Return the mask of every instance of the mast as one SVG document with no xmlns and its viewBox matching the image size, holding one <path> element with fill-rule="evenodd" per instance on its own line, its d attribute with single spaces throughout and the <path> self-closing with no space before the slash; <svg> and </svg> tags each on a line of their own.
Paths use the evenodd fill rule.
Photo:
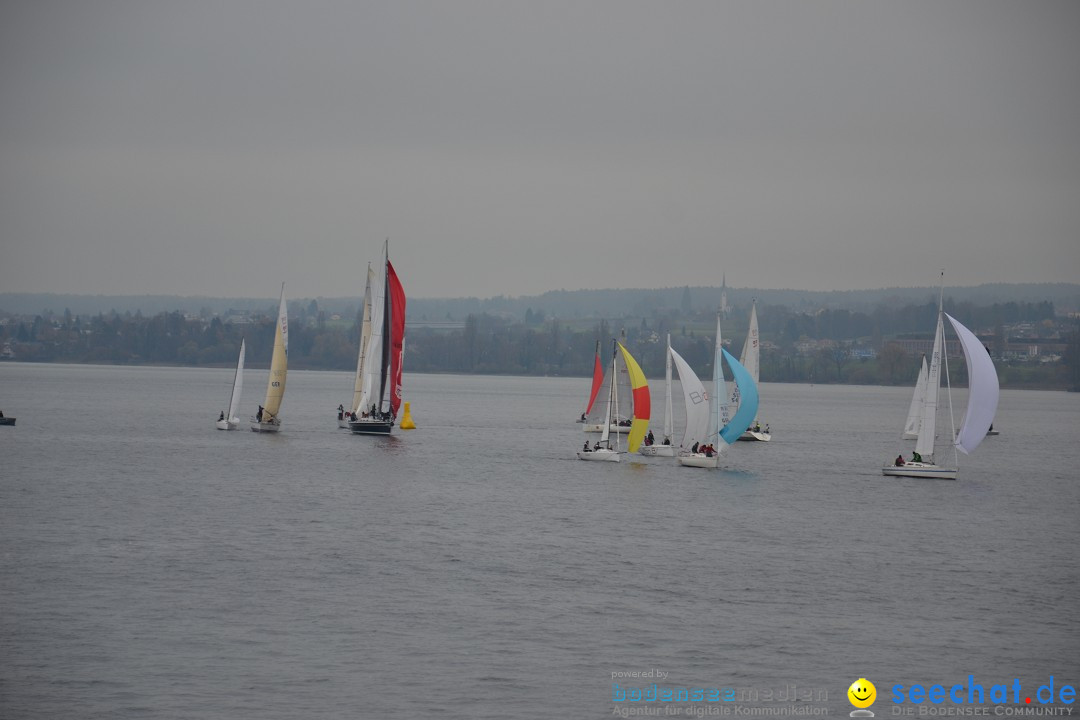
<svg viewBox="0 0 1080 720">
<path fill-rule="evenodd" d="M 667 335 L 667 351 L 665 355 L 665 411 L 664 434 L 666 439 L 670 442 L 673 431 L 672 378 L 672 362 L 671 353 L 670 332 Z"/>
<path fill-rule="evenodd" d="M 944 321 L 943 300 L 944 272 L 942 269 L 941 274 L 941 285 L 939 299 L 939 307 L 938 330 L 941 334 L 942 348 L 944 355 L 945 376 L 947 389 L 947 396 L 949 409 L 951 442 L 953 446 L 954 460 L 954 466 L 958 468 L 959 463 L 957 446 L 956 444 L 957 436 L 951 392 L 951 383 L 949 375 L 947 346 L 944 335 Z"/>
<path fill-rule="evenodd" d="M 715 407 L 714 411 L 715 433 L 717 437 L 726 423 L 726 386 L 722 366 L 722 347 L 721 324 L 722 312 L 718 311 L 717 316 L 717 325 L 715 342 L 713 372 L 714 396 Z M 708 437 L 712 438 L 712 432 Z"/>
<path fill-rule="evenodd" d="M 612 416 L 612 410 L 613 400 L 614 400 L 617 413 L 617 394 L 615 391 L 614 375 L 616 371 L 616 354 L 617 350 L 613 341 L 612 377 L 612 381 L 609 385 L 609 391 L 606 406 L 606 414 L 602 430 L 601 440 L 610 450 L 610 443 L 609 439 L 610 433 L 610 427 Z"/>
<path fill-rule="evenodd" d="M 379 411 L 383 412 L 386 390 L 387 377 L 390 364 L 390 349 L 389 334 L 391 314 L 391 302 L 387 270 L 388 266 L 388 237 L 384 243 L 383 284 L 383 322 L 384 339 L 381 356 L 379 402 L 378 407 Z"/>
</svg>

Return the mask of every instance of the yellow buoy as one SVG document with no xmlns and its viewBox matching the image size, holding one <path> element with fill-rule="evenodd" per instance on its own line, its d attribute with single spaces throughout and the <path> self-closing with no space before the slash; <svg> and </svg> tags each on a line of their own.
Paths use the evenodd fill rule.
<svg viewBox="0 0 1080 720">
<path fill-rule="evenodd" d="M 399 426 L 403 430 L 416 429 L 416 426 L 411 416 L 410 407 L 410 403 L 405 401 L 403 416 Z"/>
</svg>

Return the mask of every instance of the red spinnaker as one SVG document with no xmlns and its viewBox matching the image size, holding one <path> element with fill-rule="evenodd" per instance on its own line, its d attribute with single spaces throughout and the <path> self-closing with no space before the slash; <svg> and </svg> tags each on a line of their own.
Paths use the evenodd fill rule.
<svg viewBox="0 0 1080 720">
<path fill-rule="evenodd" d="M 597 349 L 595 359 L 593 378 L 589 401 L 585 414 L 587 417 L 590 413 L 603 381 L 603 368 L 601 362 L 599 351 L 599 343 L 597 343 Z"/>
<path fill-rule="evenodd" d="M 391 305 L 390 330 L 390 406 L 392 415 L 396 416 L 402 401 L 402 379 L 406 297 L 402 286 L 391 263 L 387 259 L 387 280 Z"/>
</svg>

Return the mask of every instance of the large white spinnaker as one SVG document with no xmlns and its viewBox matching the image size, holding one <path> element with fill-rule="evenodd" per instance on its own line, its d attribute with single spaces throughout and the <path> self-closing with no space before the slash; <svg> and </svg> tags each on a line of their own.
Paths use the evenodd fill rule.
<svg viewBox="0 0 1080 720">
<path fill-rule="evenodd" d="M 690 448 L 696 443 L 704 443 L 707 434 L 710 414 L 708 396 L 703 385 L 694 372 L 682 357 L 672 347 L 669 351 L 679 377 L 683 392 L 686 414 L 686 424 L 681 446 L 686 449 Z"/>
<path fill-rule="evenodd" d="M 955 331 L 959 337 L 967 365 L 969 390 L 967 410 L 955 443 L 956 447 L 966 454 L 970 454 L 986 436 L 994 418 L 999 397 L 999 382 L 993 363 L 986 349 L 974 334 L 954 318 L 946 314 Z"/>
</svg>

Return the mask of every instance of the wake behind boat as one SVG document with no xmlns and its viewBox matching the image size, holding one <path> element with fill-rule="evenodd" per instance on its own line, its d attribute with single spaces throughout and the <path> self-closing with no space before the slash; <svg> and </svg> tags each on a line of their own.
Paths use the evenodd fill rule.
<svg viewBox="0 0 1080 720">
<path fill-rule="evenodd" d="M 271 360 L 266 396 L 264 402 L 251 422 L 251 429 L 255 432 L 279 432 L 281 425 L 279 415 L 286 383 L 288 352 L 288 327 L 286 303 L 284 299 L 284 283 L 282 283 L 278 316 L 276 324 L 274 345 Z"/>
</svg>

